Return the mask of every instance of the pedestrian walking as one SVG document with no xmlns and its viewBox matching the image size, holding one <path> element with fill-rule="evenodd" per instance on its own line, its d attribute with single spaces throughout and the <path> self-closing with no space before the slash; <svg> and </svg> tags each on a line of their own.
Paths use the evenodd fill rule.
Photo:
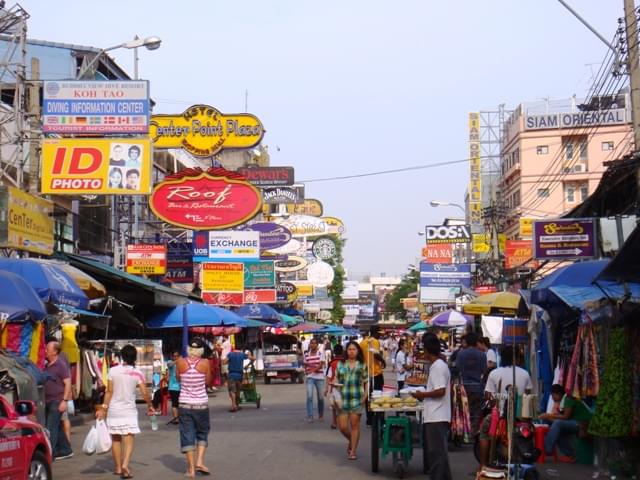
<svg viewBox="0 0 640 480">
<path fill-rule="evenodd" d="M 134 478 L 129 468 L 134 446 L 134 435 L 139 434 L 138 415 L 136 404 L 136 389 L 138 387 L 148 407 L 147 415 L 156 415 L 150 395 L 146 388 L 144 376 L 135 366 L 137 351 L 133 345 L 125 345 L 121 350 L 122 364 L 111 368 L 108 374 L 107 387 L 102 406 L 96 413 L 97 419 L 105 419 L 112 441 L 112 454 L 115 466 L 114 473 L 124 479 Z"/>
<path fill-rule="evenodd" d="M 67 401 L 71 399 L 71 379 L 68 365 L 60 357 L 61 348 L 59 341 L 49 341 L 46 346 L 45 353 L 47 363 L 44 370 L 46 378 L 44 391 L 45 395 L 45 404 L 46 428 L 48 429 L 52 452 L 55 460 L 60 460 L 72 457 L 73 453 L 68 439 L 61 427 L 62 414 L 67 411 Z"/>
<path fill-rule="evenodd" d="M 410 355 L 408 351 L 407 344 L 405 339 L 400 339 L 398 346 L 398 350 L 395 359 L 397 382 L 397 387 L 399 392 L 403 388 L 408 372 L 411 367 L 411 362 Z"/>
<path fill-rule="evenodd" d="M 179 423 L 179 413 L 178 409 L 179 405 L 180 383 L 177 378 L 177 369 L 176 362 L 180 357 L 180 353 L 177 351 L 172 351 L 171 358 L 167 365 L 168 369 L 168 391 L 171 402 L 172 419 L 168 422 L 175 425 Z"/>
<path fill-rule="evenodd" d="M 181 451 L 185 454 L 187 463 L 186 477 L 195 477 L 196 473 L 209 476 L 210 471 L 204 464 L 204 458 L 208 444 L 208 436 L 210 429 L 210 422 L 207 391 L 205 386 L 211 382 L 211 372 L 209 362 L 203 359 L 204 351 L 204 342 L 198 338 L 193 338 L 189 344 L 187 350 L 187 358 L 180 357 L 177 361 L 177 378 L 181 386 L 179 398 L 179 423 Z"/>
<path fill-rule="evenodd" d="M 333 390 L 333 383 L 336 377 L 336 370 L 339 363 L 344 360 L 344 351 L 342 345 L 338 343 L 334 346 L 332 359 L 328 364 L 326 376 L 325 397 L 332 394 Z M 338 411 L 334 402 L 331 402 L 332 418 L 332 422 L 330 426 L 331 429 L 337 429 L 337 415 Z"/>
<path fill-rule="evenodd" d="M 425 430 L 425 435 L 424 439 L 429 468 L 429 480 L 452 480 L 448 456 L 448 438 L 451 415 L 450 373 L 446 362 L 442 360 L 440 343 L 435 336 L 425 336 L 423 343 L 427 358 L 431 363 L 425 392 L 416 392 L 411 394 L 417 399 L 423 401 L 423 419 Z"/>
<path fill-rule="evenodd" d="M 476 333 L 472 332 L 465 336 L 468 347 L 460 352 L 457 356 L 456 365 L 462 379 L 462 381 L 469 403 L 469 409 L 472 432 L 473 436 L 478 432 L 481 414 L 484 385 L 483 384 L 483 375 L 485 374 L 487 362 L 486 354 L 478 348 L 478 337 Z"/>
<path fill-rule="evenodd" d="M 320 350 L 317 339 L 312 338 L 309 343 L 309 349 L 304 356 L 304 365 L 306 377 L 306 399 L 307 421 L 312 423 L 313 419 L 313 391 L 315 388 L 317 401 L 318 415 L 318 419 L 322 422 L 324 411 L 324 390 L 325 376 L 324 372 L 326 367 L 325 356 Z"/>
<path fill-rule="evenodd" d="M 347 344 L 346 355 L 346 360 L 340 362 L 337 367 L 334 388 L 339 388 L 341 393 L 341 407 L 338 412 L 338 426 L 343 436 L 348 440 L 347 453 L 348 459 L 353 460 L 357 459 L 356 453 L 360 437 L 360 423 L 362 414 L 368 398 L 368 373 L 362 350 L 356 341 L 351 341 Z"/>
<path fill-rule="evenodd" d="M 255 357 L 249 352 L 246 353 L 241 351 L 232 350 L 222 362 L 228 365 L 228 379 L 227 383 L 228 391 L 231 401 L 231 407 L 230 412 L 235 412 L 239 410 L 240 395 L 242 388 L 242 383 L 244 371 L 244 361 L 248 359 L 255 362 Z"/>
</svg>

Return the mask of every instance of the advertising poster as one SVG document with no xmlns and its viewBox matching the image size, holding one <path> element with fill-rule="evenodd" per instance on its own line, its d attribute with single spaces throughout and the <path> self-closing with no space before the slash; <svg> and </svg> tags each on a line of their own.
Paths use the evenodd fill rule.
<svg viewBox="0 0 640 480">
<path fill-rule="evenodd" d="M 244 267 L 243 263 L 212 262 L 202 263 L 200 275 L 201 279 L 201 292 L 224 293 L 238 293 L 243 294 L 244 290 Z"/>
<path fill-rule="evenodd" d="M 171 243 L 167 244 L 167 269 L 166 278 L 174 283 L 194 283 L 194 269 L 192 257 L 192 245 L 190 241 L 183 243 Z"/>
<path fill-rule="evenodd" d="M 167 249 L 165 245 L 143 244 L 134 244 L 132 245 L 127 245 L 126 256 L 126 272 L 131 274 L 144 275 L 142 274 L 157 275 L 165 275 L 167 267 Z"/>
<path fill-rule="evenodd" d="M 248 181 L 257 186 L 261 187 L 284 186 L 294 185 L 294 168 L 282 166 L 264 167 L 252 166 L 238 169 L 238 173 L 244 176 Z"/>
<path fill-rule="evenodd" d="M 532 260 L 533 256 L 533 249 L 531 240 L 506 240 L 505 257 L 505 268 L 509 269 L 523 266 Z"/>
<path fill-rule="evenodd" d="M 438 244 L 469 243 L 472 241 L 470 225 L 425 225 L 426 241 L 427 245 Z"/>
<path fill-rule="evenodd" d="M 151 146 L 148 138 L 81 138 L 57 139 L 49 138 L 42 141 L 41 193 L 68 195 L 90 194 L 101 195 L 111 194 L 134 195 L 145 195 L 151 193 Z"/>
<path fill-rule="evenodd" d="M 275 288 L 275 278 L 274 261 L 244 261 L 244 287 L 248 289 L 259 288 Z"/>
<path fill-rule="evenodd" d="M 459 287 L 463 286 L 467 287 L 471 287 L 471 266 L 468 264 L 452 264 L 448 265 L 440 264 L 429 264 L 425 262 L 420 262 L 420 287 Z"/>
<path fill-rule="evenodd" d="M 453 252 L 452 245 L 447 243 L 443 244 L 437 244 L 427 245 L 423 247 L 422 252 L 422 256 L 427 263 L 438 264 L 436 263 L 448 264 L 452 263 L 453 256 Z"/>
<path fill-rule="evenodd" d="M 53 254 L 54 239 L 53 234 L 54 230 L 53 205 L 51 201 L 36 197 L 13 187 L 0 187 L 0 207 L 6 215 L 0 216 L 0 247 L 9 248 L 41 254 L 48 255 Z"/>
<path fill-rule="evenodd" d="M 596 255 L 596 240 L 595 223 L 593 219 L 564 219 L 560 220 L 543 220 L 534 222 L 533 235 L 534 257 L 538 259 L 545 259 L 592 258 Z"/>
</svg>

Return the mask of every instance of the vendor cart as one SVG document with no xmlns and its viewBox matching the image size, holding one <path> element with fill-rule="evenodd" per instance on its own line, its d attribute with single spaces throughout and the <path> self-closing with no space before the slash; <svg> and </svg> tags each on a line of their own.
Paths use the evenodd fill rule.
<svg viewBox="0 0 640 480">
<path fill-rule="evenodd" d="M 256 383 L 256 371 L 253 360 L 249 364 L 244 367 L 242 386 L 239 397 L 239 404 L 255 403 L 257 408 L 259 409 L 261 404 L 261 395 L 257 392 Z"/>
<path fill-rule="evenodd" d="M 376 474 L 379 470 L 379 461 L 381 451 L 383 457 L 390 453 L 392 457 L 393 468 L 399 479 L 403 478 L 413 454 L 413 447 L 422 448 L 423 473 L 427 473 L 428 467 L 426 452 L 423 443 L 424 436 L 422 418 L 423 405 L 409 406 L 398 405 L 387 408 L 383 408 L 371 405 L 370 409 L 372 422 L 371 429 L 371 471 Z"/>
</svg>

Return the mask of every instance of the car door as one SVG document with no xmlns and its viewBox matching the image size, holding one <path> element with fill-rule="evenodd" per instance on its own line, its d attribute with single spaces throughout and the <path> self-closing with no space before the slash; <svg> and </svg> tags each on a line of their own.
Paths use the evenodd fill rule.
<svg viewBox="0 0 640 480">
<path fill-rule="evenodd" d="M 4 404 L 0 400 L 0 480 L 12 480 L 26 477 L 22 450 L 22 443 L 21 430 L 14 420 L 10 419 Z"/>
</svg>

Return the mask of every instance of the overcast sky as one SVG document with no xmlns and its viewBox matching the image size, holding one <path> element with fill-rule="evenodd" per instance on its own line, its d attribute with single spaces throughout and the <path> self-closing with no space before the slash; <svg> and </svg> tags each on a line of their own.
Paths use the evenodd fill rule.
<svg viewBox="0 0 640 480">
<path fill-rule="evenodd" d="M 260 118 L 267 131 L 265 138 L 274 165 L 294 166 L 298 181 L 357 174 L 464 159 L 467 155 L 467 112 L 496 109 L 501 102 L 512 108 L 522 101 L 583 96 L 606 53 L 606 47 L 555 0 L 476 0 L 444 1 L 414 0 L 331 0 L 155 1 L 21 0 L 21 4 L 30 14 L 29 37 L 106 48 L 139 36 L 157 35 L 164 41 L 158 51 L 140 51 L 140 76 L 151 81 L 151 96 L 158 102 L 155 113 L 179 113 L 193 103 L 206 103 L 228 113 L 243 112 L 248 89 L 248 110 Z M 327 215 L 342 218 L 348 230 L 345 263 L 352 276 L 405 273 L 408 264 L 415 262 L 424 239 L 416 234 L 426 224 L 440 224 L 445 216 L 458 216 L 456 208 L 432 208 L 427 205 L 433 199 L 462 203 L 469 171 L 466 163 L 449 166 L 340 181 L 307 182 L 305 196 L 322 200 Z M 622 13 L 622 0 L 568 0 L 605 38 L 612 38 Z M 121 50 L 111 53 L 127 71 L 132 72 L 132 51 Z"/>
</svg>

